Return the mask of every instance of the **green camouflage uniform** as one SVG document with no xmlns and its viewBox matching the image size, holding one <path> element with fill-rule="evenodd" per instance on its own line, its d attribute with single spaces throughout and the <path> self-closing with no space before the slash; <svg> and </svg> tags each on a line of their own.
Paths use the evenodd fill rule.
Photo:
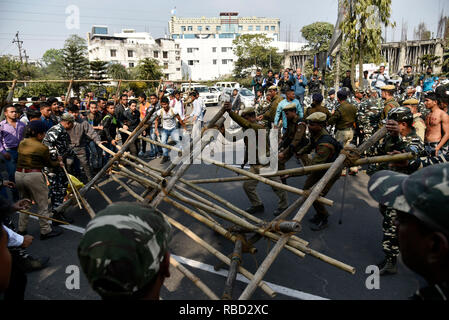
<svg viewBox="0 0 449 320">
<path fill-rule="evenodd" d="M 333 112 L 337 109 L 338 103 L 339 102 L 335 99 L 331 99 L 327 98 L 324 103 L 324 105 L 328 110 L 331 114 Z"/>
<path fill-rule="evenodd" d="M 381 204 L 392 208 L 399 211 L 405 215 L 410 215 L 419 220 L 418 224 L 423 224 L 429 229 L 442 232 L 448 237 L 449 233 L 449 213 L 447 209 L 449 204 L 449 163 L 445 163 L 427 167 L 409 175 L 391 171 L 381 171 L 372 176 L 368 185 L 368 191 L 375 200 Z M 449 297 L 449 284 L 447 280 L 439 283 L 432 283 L 427 287 L 418 290 L 412 298 L 418 300 L 443 300 L 447 301 Z M 407 234 L 404 234 L 404 240 L 407 241 Z"/>
<path fill-rule="evenodd" d="M 62 157 L 64 162 L 67 163 L 66 159 L 72 159 L 77 156 L 70 146 L 71 142 L 70 136 L 62 125 L 63 124 L 57 124 L 48 130 L 42 142 L 45 145 L 49 148 L 50 156 L 51 160 L 56 161 L 59 155 Z M 52 168 L 45 167 L 44 171 L 48 178 L 50 184 L 49 189 L 49 195 L 51 199 L 52 207 L 54 210 L 61 205 L 64 201 L 67 189 L 68 180 L 62 168 L 58 167 Z"/>
<path fill-rule="evenodd" d="M 402 152 L 413 152 L 417 154 L 422 154 L 424 151 L 424 145 L 421 139 L 418 137 L 414 128 L 412 128 L 410 134 L 405 137 L 397 136 L 393 136 L 388 133 L 383 141 L 378 148 L 378 155 L 385 155 L 395 150 Z M 385 252 L 386 257 L 395 258 L 398 256 L 399 252 L 397 230 L 395 223 L 397 216 L 397 211 L 391 207 L 380 203 L 379 209 L 384 219 L 383 222 L 383 233 L 384 235 L 382 243 L 384 254 Z M 404 167 L 391 167 L 392 170 L 406 174 L 410 174 L 416 171 L 421 165 L 421 160 L 419 157 L 409 161 L 408 166 Z M 378 166 L 378 170 L 390 169 L 388 163 L 383 163 Z"/>
<path fill-rule="evenodd" d="M 259 116 L 265 114 L 270 108 L 270 100 L 269 102 L 266 98 L 262 98 L 260 102 L 258 103 L 256 109 L 255 107 L 256 112 L 256 116 Z M 270 124 L 268 120 L 264 119 L 265 120 L 260 121 L 266 128 L 270 128 Z"/>
<path fill-rule="evenodd" d="M 81 266 L 92 288 L 105 299 L 137 299 L 146 294 L 142 289 L 148 290 L 148 286 L 157 274 L 168 248 L 172 233 L 171 227 L 164 217 L 152 208 L 134 203 L 119 202 L 111 204 L 106 208 L 98 213 L 89 223 L 78 247 L 78 255 Z"/>
</svg>

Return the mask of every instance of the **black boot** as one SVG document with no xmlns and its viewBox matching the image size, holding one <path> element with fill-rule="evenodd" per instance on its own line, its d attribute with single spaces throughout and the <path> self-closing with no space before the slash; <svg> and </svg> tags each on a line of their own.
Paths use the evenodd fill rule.
<svg viewBox="0 0 449 320">
<path fill-rule="evenodd" d="M 252 206 L 246 209 L 245 211 L 251 214 L 262 213 L 264 212 L 264 205 L 262 204 L 263 205 L 253 206 Z"/>
<path fill-rule="evenodd" d="M 51 238 L 56 237 L 62 234 L 63 232 L 64 231 L 60 228 L 55 226 L 53 226 L 51 232 L 46 234 L 41 234 L 40 236 L 40 240 L 46 240 Z"/>
<path fill-rule="evenodd" d="M 380 270 L 380 275 L 396 274 L 397 272 L 397 261 L 396 257 L 389 257 L 385 260 L 385 264 Z"/>
<path fill-rule="evenodd" d="M 327 217 L 325 218 L 321 218 L 320 222 L 318 223 L 316 227 L 315 226 L 311 227 L 311 230 L 314 231 L 320 231 L 328 227 L 328 221 Z"/>
<path fill-rule="evenodd" d="M 285 208 L 279 208 L 275 210 L 273 214 L 274 216 L 278 216 L 284 212 L 287 208 L 287 207 Z"/>
<path fill-rule="evenodd" d="M 26 273 L 43 269 L 47 266 L 50 258 L 48 257 L 35 258 L 30 254 L 28 254 L 26 250 L 22 248 L 11 248 L 10 250 L 11 254 L 17 262 L 21 269 Z"/>
</svg>

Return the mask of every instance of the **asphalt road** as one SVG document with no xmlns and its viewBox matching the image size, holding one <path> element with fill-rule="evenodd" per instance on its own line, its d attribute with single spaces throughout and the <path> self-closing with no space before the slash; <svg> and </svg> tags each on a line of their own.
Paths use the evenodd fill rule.
<svg viewBox="0 0 449 320">
<path fill-rule="evenodd" d="M 422 279 L 404 266 L 400 260 L 398 275 L 380 277 L 379 289 L 368 289 L 365 282 L 370 274 L 365 273 L 367 266 L 374 265 L 384 258 L 381 248 L 382 231 L 381 227 L 382 221 L 376 202 L 367 194 L 367 184 L 369 177 L 363 173 L 348 177 L 342 224 L 338 224 L 342 199 L 343 178 L 338 180 L 327 197 L 336 203 L 329 210 L 331 214 L 328 228 L 320 232 L 312 232 L 308 220 L 315 212 L 311 208 L 303 221 L 299 236 L 309 242 L 309 247 L 356 268 L 356 274 L 352 275 L 311 256 L 301 258 L 284 249 L 272 265 L 264 279 L 269 282 L 278 293 L 274 299 L 327 299 L 350 300 L 395 300 L 406 299 L 411 295 L 424 283 Z M 28 252 L 37 256 L 51 256 L 50 264 L 46 269 L 28 274 L 28 282 L 25 299 L 99 299 L 98 295 L 91 289 L 81 270 L 79 288 L 67 289 L 66 282 L 70 274 L 66 273 L 68 266 L 79 266 L 77 255 L 77 248 L 83 229 L 90 219 L 86 212 L 72 206 L 66 213 L 75 219 L 75 228 L 66 229 L 63 235 L 44 241 L 39 241 L 39 229 L 37 220 L 31 219 L 28 231 L 36 238 Z M 227 270 L 222 268 L 219 275 L 212 270 L 219 260 L 176 229 L 170 246 L 172 254 L 205 283 L 219 296 L 222 294 Z M 162 202 L 160 209 L 192 230 L 222 253 L 229 255 L 233 249 L 233 244 L 180 211 Z M 162 299 L 208 299 L 190 280 L 171 267 L 171 277 L 167 279 L 161 293 Z M 250 205 L 242 189 L 242 182 L 207 184 L 202 186 L 230 201 L 235 205 L 244 209 Z M 205 164 L 191 165 L 184 178 L 191 179 L 236 176 L 233 172 Z M 256 245 L 258 251 L 256 255 L 244 254 L 242 265 L 254 274 L 274 243 L 261 239 Z M 277 205 L 277 198 L 268 185 L 259 184 L 258 191 L 265 206 L 265 212 L 257 217 L 266 220 L 271 220 Z M 134 201 L 124 190 L 114 183 L 111 183 L 102 188 L 113 201 Z M 87 193 L 86 198 L 96 212 L 106 207 L 107 203 L 94 189 Z M 288 178 L 288 184 L 295 187 L 302 188 L 306 177 Z M 240 296 L 247 284 L 239 280 L 235 285 L 234 298 Z M 262 290 L 257 289 L 251 299 L 270 299 Z M 217 108 L 209 107 L 205 120 L 211 118 Z M 289 160 L 287 168 L 297 167 L 296 160 Z M 129 185 L 139 193 L 144 190 L 133 183 Z M 296 195 L 289 193 L 289 204 L 296 200 Z M 160 158 L 149 162 L 155 166 L 159 166 Z"/>
</svg>

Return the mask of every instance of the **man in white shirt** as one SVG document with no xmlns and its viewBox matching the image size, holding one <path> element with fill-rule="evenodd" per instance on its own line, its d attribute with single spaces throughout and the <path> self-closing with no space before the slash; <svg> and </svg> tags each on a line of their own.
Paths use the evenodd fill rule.
<svg viewBox="0 0 449 320">
<path fill-rule="evenodd" d="M 180 140 L 179 137 L 179 131 L 176 126 L 176 119 L 180 123 L 183 128 L 186 129 L 185 125 L 179 115 L 175 112 L 173 108 L 170 108 L 168 98 L 164 97 L 160 100 L 161 109 L 157 111 L 157 117 L 155 121 L 155 132 L 158 137 L 160 137 L 162 143 L 166 145 L 169 137 L 178 145 Z M 163 156 L 161 161 L 161 165 L 162 164 L 170 160 L 169 156 L 169 152 L 167 148 L 163 148 Z M 160 118 L 162 122 L 162 129 L 160 134 L 158 129 L 159 119 Z"/>
<path fill-rule="evenodd" d="M 193 108 L 193 112 L 189 115 L 194 118 L 192 120 L 193 125 L 192 132 L 193 139 L 194 139 L 196 135 L 200 134 L 200 132 L 202 128 L 204 117 L 204 115 L 206 111 L 206 107 L 202 99 L 199 95 L 197 91 L 195 90 L 189 94 L 189 96 L 192 100 Z"/>
</svg>

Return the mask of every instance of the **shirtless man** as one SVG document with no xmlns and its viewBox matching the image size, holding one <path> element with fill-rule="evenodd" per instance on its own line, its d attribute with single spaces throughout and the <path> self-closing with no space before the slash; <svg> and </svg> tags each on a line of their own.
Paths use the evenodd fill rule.
<svg viewBox="0 0 449 320">
<path fill-rule="evenodd" d="M 440 150 L 443 151 L 443 155 L 447 150 L 443 150 L 443 147 L 449 139 L 449 115 L 445 112 L 439 108 L 437 95 L 433 92 L 429 92 L 425 97 L 425 104 L 426 108 L 430 110 L 430 112 L 426 119 L 426 131 L 425 136 L 426 148 L 427 150 L 431 149 L 432 155 L 438 156 Z"/>
</svg>

